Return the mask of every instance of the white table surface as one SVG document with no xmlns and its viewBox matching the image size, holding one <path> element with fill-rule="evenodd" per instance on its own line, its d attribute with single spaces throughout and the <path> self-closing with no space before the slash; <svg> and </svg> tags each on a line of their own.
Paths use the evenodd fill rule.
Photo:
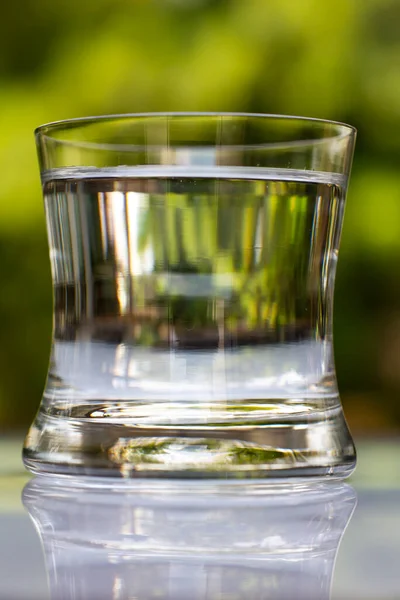
<svg viewBox="0 0 400 600">
<path fill-rule="evenodd" d="M 94 599 L 169 600 L 304 600 L 368 600 L 394 600 L 400 598 L 400 440 L 358 441 L 359 464 L 356 473 L 337 495 L 343 500 L 333 501 L 322 492 L 315 518 L 310 517 L 310 509 L 303 500 L 297 504 L 289 493 L 284 496 L 259 496 L 243 502 L 232 497 L 209 498 L 200 494 L 193 495 L 193 501 L 166 494 L 147 495 L 131 489 L 128 493 L 94 496 L 87 492 L 66 490 L 60 495 L 32 482 L 27 503 L 42 529 L 43 544 L 21 500 L 22 491 L 30 479 L 20 461 L 21 438 L 2 438 L 0 442 L 2 465 L 0 476 L 0 600 L 90 600 Z M 340 542 L 335 537 L 341 528 L 345 530 Z M 346 528 L 345 523 L 352 510 L 353 499 L 355 509 Z M 79 495 L 82 508 L 75 504 Z"/>
</svg>

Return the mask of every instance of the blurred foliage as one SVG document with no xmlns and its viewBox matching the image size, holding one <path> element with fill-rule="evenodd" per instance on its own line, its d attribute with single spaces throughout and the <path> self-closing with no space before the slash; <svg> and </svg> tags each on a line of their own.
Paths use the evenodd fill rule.
<svg viewBox="0 0 400 600">
<path fill-rule="evenodd" d="M 92 114 L 145 111 L 192 110 L 271 112 L 330 118 L 350 122 L 360 130 L 345 222 L 337 284 L 335 311 L 336 352 L 339 381 L 347 414 L 355 427 L 389 428 L 400 425 L 400 304 L 400 188 L 398 172 L 400 141 L 400 3 L 396 0 L 365 0 L 361 3 L 344 0 L 268 0 L 84 0 L 22 0 L 9 6 L 0 23 L 0 125 L 1 135 L 0 268 L 2 287 L 0 298 L 0 424 L 4 427 L 27 426 L 39 402 L 47 367 L 51 326 L 51 287 L 42 202 L 32 129 L 43 122 Z"/>
</svg>

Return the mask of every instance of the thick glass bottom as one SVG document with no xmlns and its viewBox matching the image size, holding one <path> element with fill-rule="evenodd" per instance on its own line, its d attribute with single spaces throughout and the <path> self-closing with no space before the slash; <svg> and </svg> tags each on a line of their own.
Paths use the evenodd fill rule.
<svg viewBox="0 0 400 600">
<path fill-rule="evenodd" d="M 97 477 L 194 479 L 242 480 L 317 477 L 345 478 L 354 471 L 356 460 L 355 449 L 340 406 L 333 409 L 305 414 L 275 414 L 273 418 L 232 422 L 177 424 L 165 422 L 161 424 L 140 424 L 140 420 L 127 419 L 120 416 L 95 418 L 54 415 L 40 411 L 28 434 L 24 448 L 23 457 L 26 467 L 34 473 L 55 473 L 63 475 L 81 475 Z M 96 414 L 96 407 L 91 406 L 91 415 Z M 77 409 L 76 414 L 84 415 L 84 410 Z M 105 408 L 98 406 L 99 414 Z"/>
</svg>

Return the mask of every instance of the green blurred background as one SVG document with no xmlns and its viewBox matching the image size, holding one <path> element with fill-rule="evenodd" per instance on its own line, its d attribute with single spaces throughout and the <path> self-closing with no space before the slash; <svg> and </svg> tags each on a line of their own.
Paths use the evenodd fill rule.
<svg viewBox="0 0 400 600">
<path fill-rule="evenodd" d="M 354 433 L 390 434 L 400 431 L 400 179 L 400 1 L 394 0 L 178 0 L 23 0 L 8 6 L 8 16 L 0 21 L 0 151 L 1 155 L 0 218 L 0 428 L 5 431 L 26 429 L 38 407 L 46 375 L 51 331 L 51 285 L 40 183 L 32 129 L 45 122 L 81 116 L 123 112 L 184 110 L 269 112 L 336 119 L 355 124 L 359 132 L 345 220 L 335 297 L 335 344 L 338 378 L 346 414 Z"/>
</svg>

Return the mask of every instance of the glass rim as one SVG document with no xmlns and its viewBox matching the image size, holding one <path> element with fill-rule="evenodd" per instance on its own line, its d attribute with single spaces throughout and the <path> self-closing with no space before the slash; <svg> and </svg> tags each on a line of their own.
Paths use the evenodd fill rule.
<svg viewBox="0 0 400 600">
<path fill-rule="evenodd" d="M 139 119 L 167 117 L 200 118 L 205 117 L 250 118 L 262 120 L 276 120 L 309 123 L 310 124 L 330 126 L 332 129 L 337 128 L 336 135 L 328 136 L 322 139 L 326 140 L 346 136 L 354 136 L 358 133 L 356 127 L 340 121 L 326 119 L 322 118 L 281 114 L 267 113 L 231 112 L 205 111 L 172 111 L 162 112 L 155 112 L 120 113 L 95 116 L 88 116 L 52 121 L 41 125 L 35 128 L 34 135 L 39 136 L 51 135 L 52 132 L 67 130 L 71 126 L 76 126 L 97 123 L 95 122 L 118 121 L 137 118 Z"/>
</svg>

